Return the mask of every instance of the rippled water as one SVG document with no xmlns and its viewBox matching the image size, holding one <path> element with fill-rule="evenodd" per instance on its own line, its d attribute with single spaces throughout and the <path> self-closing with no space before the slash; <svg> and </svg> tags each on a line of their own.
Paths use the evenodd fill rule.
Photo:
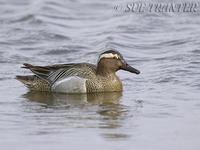
<svg viewBox="0 0 200 150">
<path fill-rule="evenodd" d="M 58 1 L 48 0 L 0 0 L 0 7 L 0 113 L 0 149 L 14 149 L 25 150 L 30 149 L 34 150 L 45 149 L 53 150 L 62 149 L 86 149 L 90 150 L 97 149 L 105 150 L 128 149 L 147 150 L 164 149 L 190 149 L 195 150 L 199 149 L 200 129 L 200 59 L 200 13 L 127 13 L 114 10 L 114 6 L 118 4 L 124 5 L 131 1 L 91 0 L 80 0 L 72 1 L 62 0 Z M 30 92 L 20 83 L 13 78 L 18 74 L 28 74 L 29 72 L 20 68 L 21 64 L 25 62 L 40 65 L 75 62 L 86 62 L 95 63 L 100 52 L 108 48 L 115 48 L 120 51 L 131 65 L 139 69 L 142 73 L 138 76 L 122 71 L 118 73 L 124 84 L 124 93 L 77 95 L 64 95 Z"/>
</svg>

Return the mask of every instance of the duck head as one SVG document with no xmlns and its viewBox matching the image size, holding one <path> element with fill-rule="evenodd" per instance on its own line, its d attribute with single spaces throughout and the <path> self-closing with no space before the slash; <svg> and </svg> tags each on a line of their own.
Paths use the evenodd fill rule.
<svg viewBox="0 0 200 150">
<path fill-rule="evenodd" d="M 107 51 L 106 51 L 101 54 L 100 54 L 97 65 L 97 74 L 105 75 L 107 74 L 114 73 L 119 70 L 123 70 L 131 72 L 131 73 L 140 74 L 140 71 L 136 69 L 131 66 L 125 61 L 123 57 L 118 51 L 113 50 L 109 50 Z"/>
</svg>

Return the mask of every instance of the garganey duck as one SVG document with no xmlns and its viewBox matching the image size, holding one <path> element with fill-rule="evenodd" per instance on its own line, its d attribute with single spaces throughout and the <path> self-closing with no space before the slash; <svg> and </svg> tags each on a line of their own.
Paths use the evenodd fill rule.
<svg viewBox="0 0 200 150">
<path fill-rule="evenodd" d="M 21 76 L 16 76 L 16 79 L 20 81 L 31 90 L 42 91 L 47 91 L 65 93 L 82 93 L 105 92 L 113 92 L 122 91 L 122 84 L 119 78 L 116 76 L 116 72 L 121 69 L 132 73 L 139 74 L 140 71 L 128 65 L 122 56 L 118 51 L 113 50 L 109 50 L 100 54 L 97 64 L 97 66 L 92 64 L 86 63 L 80 63 L 60 64 L 45 66 L 36 66 L 29 64 L 25 63 L 22 68 L 30 69 L 35 75 Z"/>
</svg>

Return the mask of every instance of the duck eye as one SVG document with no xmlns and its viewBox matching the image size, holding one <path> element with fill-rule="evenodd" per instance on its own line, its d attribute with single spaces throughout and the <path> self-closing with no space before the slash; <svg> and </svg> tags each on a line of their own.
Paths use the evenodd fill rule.
<svg viewBox="0 0 200 150">
<path fill-rule="evenodd" d="M 116 54 L 112 57 L 115 59 L 120 59 L 120 57 Z"/>
</svg>

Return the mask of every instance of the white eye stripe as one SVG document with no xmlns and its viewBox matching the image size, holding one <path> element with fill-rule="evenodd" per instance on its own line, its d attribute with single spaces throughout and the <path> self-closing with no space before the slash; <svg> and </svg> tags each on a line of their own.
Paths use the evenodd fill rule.
<svg viewBox="0 0 200 150">
<path fill-rule="evenodd" d="M 107 53 L 106 54 L 102 54 L 99 58 L 99 60 L 103 58 L 115 58 L 119 59 L 120 58 L 117 54 Z"/>
</svg>

